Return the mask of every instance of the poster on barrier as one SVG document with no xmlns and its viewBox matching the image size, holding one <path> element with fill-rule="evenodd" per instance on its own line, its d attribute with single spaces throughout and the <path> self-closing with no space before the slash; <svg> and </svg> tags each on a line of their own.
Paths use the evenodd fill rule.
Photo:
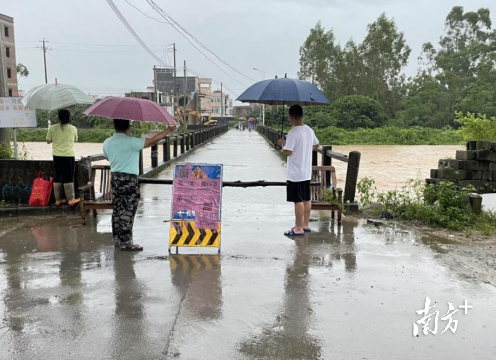
<svg viewBox="0 0 496 361">
<path fill-rule="evenodd" d="M 220 253 L 222 188 L 223 165 L 207 164 L 177 163 L 174 168 L 173 191 L 169 243 L 169 252 L 172 247 L 212 247 L 219 248 Z"/>
</svg>

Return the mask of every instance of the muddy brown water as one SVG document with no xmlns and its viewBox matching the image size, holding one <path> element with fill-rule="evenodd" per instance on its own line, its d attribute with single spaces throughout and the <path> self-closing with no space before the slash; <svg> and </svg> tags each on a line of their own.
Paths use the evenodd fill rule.
<svg viewBox="0 0 496 361">
<path fill-rule="evenodd" d="M 369 177 L 375 180 L 377 188 L 382 191 L 399 188 L 405 185 L 409 179 L 421 179 L 430 177 L 430 169 L 437 168 L 438 159 L 454 157 L 456 150 L 464 149 L 462 146 L 450 145 L 435 146 L 421 145 L 408 146 L 398 145 L 355 145 L 351 146 L 334 146 L 332 150 L 346 154 L 354 150 L 361 152 L 360 178 Z M 22 143 L 27 151 L 29 159 L 51 159 L 51 146 L 40 142 L 28 142 Z M 102 153 L 102 143 L 75 143 L 76 156 L 86 156 Z M 346 163 L 335 160 L 333 164 L 336 168 L 339 185 L 343 185 L 346 175 Z M 144 149 L 144 168 L 151 167 L 150 149 Z M 269 180 L 279 180 L 277 179 L 265 179 Z M 159 153 L 159 162 L 161 157 Z"/>
</svg>

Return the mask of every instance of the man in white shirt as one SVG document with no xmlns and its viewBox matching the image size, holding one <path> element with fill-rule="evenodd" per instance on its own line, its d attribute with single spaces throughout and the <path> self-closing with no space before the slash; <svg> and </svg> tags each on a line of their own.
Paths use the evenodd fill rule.
<svg viewBox="0 0 496 361">
<path fill-rule="evenodd" d="M 284 233 L 288 236 L 301 236 L 310 231 L 309 224 L 311 209 L 311 205 L 310 182 L 312 174 L 312 152 L 319 147 L 319 142 L 313 130 L 303 123 L 303 110 L 301 106 L 297 105 L 292 105 L 289 110 L 289 121 L 293 127 L 288 133 L 286 140 L 280 139 L 278 143 L 284 153 L 287 157 L 287 202 L 294 202 L 296 223 L 295 221 L 295 227 Z"/>
</svg>

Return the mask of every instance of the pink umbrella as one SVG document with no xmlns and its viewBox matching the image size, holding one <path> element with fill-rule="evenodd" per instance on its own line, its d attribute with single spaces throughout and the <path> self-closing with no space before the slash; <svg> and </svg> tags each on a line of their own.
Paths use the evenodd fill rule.
<svg viewBox="0 0 496 361">
<path fill-rule="evenodd" d="M 108 97 L 98 102 L 86 109 L 83 113 L 89 116 L 98 116 L 116 119 L 124 119 L 136 121 L 151 122 L 156 122 L 172 124 L 177 124 L 173 117 L 163 107 L 158 104 L 148 100 L 128 97 Z"/>
<path fill-rule="evenodd" d="M 257 120 L 255 118 L 251 117 L 248 119 L 248 122 L 254 122 Z"/>
</svg>

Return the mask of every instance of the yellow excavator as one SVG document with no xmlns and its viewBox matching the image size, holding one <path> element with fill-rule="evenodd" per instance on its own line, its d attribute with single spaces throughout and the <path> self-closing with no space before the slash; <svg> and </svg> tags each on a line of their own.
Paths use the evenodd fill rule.
<svg viewBox="0 0 496 361">
<path fill-rule="evenodd" d="M 216 120 L 212 119 L 208 113 L 204 113 L 201 117 L 201 124 L 206 125 L 215 125 L 219 122 Z"/>
<path fill-rule="evenodd" d="M 211 119 L 210 115 L 208 113 L 204 113 L 203 115 L 194 110 L 189 110 L 187 114 L 188 114 L 188 117 L 194 117 L 194 119 L 193 123 L 196 124 L 209 125 L 213 125 L 217 124 L 217 120 Z M 183 125 L 183 124 L 188 123 L 188 119 L 185 119 L 184 114 L 184 112 L 183 108 L 179 107 L 176 109 L 179 123 Z"/>
</svg>

